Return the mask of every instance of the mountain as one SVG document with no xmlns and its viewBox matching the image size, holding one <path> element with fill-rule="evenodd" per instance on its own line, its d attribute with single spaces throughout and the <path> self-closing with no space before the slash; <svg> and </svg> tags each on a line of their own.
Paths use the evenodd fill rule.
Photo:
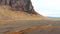
<svg viewBox="0 0 60 34">
<path fill-rule="evenodd" d="M 39 18 L 37 19 L 45 18 L 45 17 L 39 14 L 35 11 L 33 6 L 32 5 L 31 0 L 0 0 L 0 20 L 9 20 L 7 19 L 11 20 L 9 19 L 13 20 L 18 19 L 16 20 L 20 19 L 18 20 L 23 19 L 35 19 Z"/>
</svg>

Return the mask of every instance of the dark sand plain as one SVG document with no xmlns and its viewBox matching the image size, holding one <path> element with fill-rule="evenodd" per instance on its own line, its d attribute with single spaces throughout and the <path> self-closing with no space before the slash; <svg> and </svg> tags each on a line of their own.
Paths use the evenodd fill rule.
<svg viewBox="0 0 60 34">
<path fill-rule="evenodd" d="M 20 34 L 20 32 L 23 32 L 21 34 L 60 34 L 60 20 L 0 20 L 0 34 L 14 34 L 12 32 L 18 32 L 18 34 Z M 12 33 L 9 33 L 10 32 Z M 15 34 L 16 34 L 17 33 L 15 33 Z"/>
</svg>

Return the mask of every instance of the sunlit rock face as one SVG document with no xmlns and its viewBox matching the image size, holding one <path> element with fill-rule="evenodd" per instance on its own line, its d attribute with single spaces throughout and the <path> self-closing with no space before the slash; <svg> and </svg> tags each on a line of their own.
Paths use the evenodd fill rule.
<svg viewBox="0 0 60 34">
<path fill-rule="evenodd" d="M 34 10 L 32 5 L 31 0 L 0 0 L 0 5 L 6 5 L 10 6 L 12 10 L 17 10 L 20 11 L 18 10 L 22 11 L 29 12 L 27 13 L 37 14 Z"/>
</svg>

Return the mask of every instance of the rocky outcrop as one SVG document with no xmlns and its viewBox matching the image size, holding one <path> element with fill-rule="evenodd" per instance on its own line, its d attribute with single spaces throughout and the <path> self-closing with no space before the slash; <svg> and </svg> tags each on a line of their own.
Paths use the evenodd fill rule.
<svg viewBox="0 0 60 34">
<path fill-rule="evenodd" d="M 39 14 L 35 12 L 31 2 L 31 0 L 0 0 L 0 5 L 7 5 L 11 7 L 10 9 L 12 10 L 23 11 L 24 11 L 31 14 Z"/>
</svg>

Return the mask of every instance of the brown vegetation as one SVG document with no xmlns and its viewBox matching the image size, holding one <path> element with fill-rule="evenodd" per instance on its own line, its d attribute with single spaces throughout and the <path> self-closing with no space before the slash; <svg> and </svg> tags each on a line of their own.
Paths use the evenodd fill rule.
<svg viewBox="0 0 60 34">
<path fill-rule="evenodd" d="M 44 17 L 38 14 L 38 15 L 33 14 L 29 14 L 23 11 L 13 11 L 9 9 L 9 6 L 0 6 L 0 20 L 9 20 L 7 19 L 11 20 L 14 19 L 12 20 L 17 19 L 29 19 L 27 20 L 32 19 L 39 19 L 44 18 Z"/>
</svg>

